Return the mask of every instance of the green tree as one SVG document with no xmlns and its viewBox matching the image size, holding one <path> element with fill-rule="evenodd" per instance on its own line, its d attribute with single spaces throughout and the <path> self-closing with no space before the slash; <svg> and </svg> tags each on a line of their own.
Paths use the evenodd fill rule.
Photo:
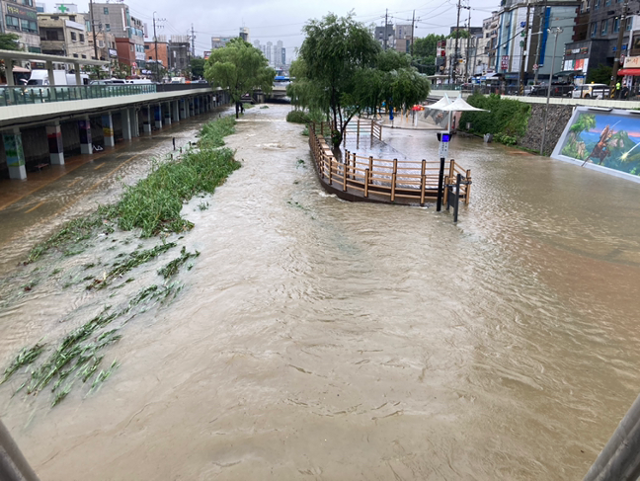
<svg viewBox="0 0 640 481">
<path fill-rule="evenodd" d="M 470 36 L 469 31 L 465 29 L 459 29 L 454 31 L 447 36 L 447 38 L 450 38 L 455 39 L 456 37 L 461 38 L 469 38 Z"/>
<path fill-rule="evenodd" d="M 423 38 L 419 38 L 414 41 L 413 49 L 413 53 L 414 57 L 418 58 L 422 58 L 435 57 L 437 53 L 437 43 L 440 41 L 445 40 L 445 36 L 443 35 L 430 34 Z M 425 63 L 430 63 L 428 62 L 422 62 Z"/>
<path fill-rule="evenodd" d="M 190 61 L 191 71 L 193 77 L 202 78 L 204 77 L 205 63 L 205 59 L 197 57 L 193 57 Z"/>
<path fill-rule="evenodd" d="M 294 104 L 326 112 L 333 122 L 332 141 L 334 148 L 340 145 L 347 125 L 351 119 L 365 108 L 377 108 L 384 99 L 397 107 L 406 107 L 427 97 L 430 83 L 411 66 L 411 57 L 394 51 L 383 52 L 364 25 L 353 20 L 352 15 L 342 18 L 330 13 L 321 20 L 312 20 L 304 28 L 306 37 L 299 51 L 299 58 L 292 66 L 290 75 L 296 79 L 287 90 Z"/>
<path fill-rule="evenodd" d="M 587 83 L 592 83 L 609 84 L 611 80 L 612 67 L 601 64 L 599 64 L 597 68 L 593 69 L 589 69 L 587 77 Z"/>
<path fill-rule="evenodd" d="M 0 49 L 7 50 L 21 50 L 19 42 L 19 37 L 17 34 L 11 33 L 6 34 L 0 33 Z M 4 60 L 0 60 L 0 75 L 3 79 L 5 76 L 5 69 Z"/>
<path fill-rule="evenodd" d="M 12 33 L 4 34 L 6 33 L 0 33 L 0 49 L 5 50 L 21 50 L 19 42 L 20 37 L 16 34 Z"/>
<path fill-rule="evenodd" d="M 262 52 L 241 38 L 234 38 L 223 48 L 214 50 L 205 65 L 205 77 L 212 86 L 228 90 L 231 98 L 236 103 L 236 117 L 238 119 L 242 95 L 252 93 L 254 89 L 259 88 L 267 95 L 271 92 L 276 71 L 269 67 L 267 61 Z"/>
</svg>

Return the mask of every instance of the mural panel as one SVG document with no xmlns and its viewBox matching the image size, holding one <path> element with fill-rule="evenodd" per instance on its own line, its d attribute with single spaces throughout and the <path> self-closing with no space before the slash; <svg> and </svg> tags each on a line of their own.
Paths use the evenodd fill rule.
<svg viewBox="0 0 640 481">
<path fill-rule="evenodd" d="M 580 161 L 584 164 L 591 164 L 640 177 L 640 116 L 632 114 L 624 110 L 615 110 L 607 111 L 580 107 L 576 109 L 554 151 L 551 157 L 566 160 Z"/>
</svg>

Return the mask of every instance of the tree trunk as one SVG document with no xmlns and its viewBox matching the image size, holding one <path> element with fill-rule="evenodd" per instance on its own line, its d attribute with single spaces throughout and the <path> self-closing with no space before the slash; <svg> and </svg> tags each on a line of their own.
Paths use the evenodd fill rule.
<svg viewBox="0 0 640 481">
<path fill-rule="evenodd" d="M 240 103 L 238 102 L 235 103 L 236 119 L 240 118 L 239 117 L 239 111 Z"/>
</svg>

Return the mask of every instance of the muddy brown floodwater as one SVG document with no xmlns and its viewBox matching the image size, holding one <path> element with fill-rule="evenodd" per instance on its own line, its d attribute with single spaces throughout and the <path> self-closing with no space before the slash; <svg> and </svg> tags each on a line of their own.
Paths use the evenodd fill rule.
<svg viewBox="0 0 640 481">
<path fill-rule="evenodd" d="M 42 480 L 274 480 L 297 479 L 340 480 L 558 480 L 581 479 L 640 390 L 638 309 L 640 296 L 640 185 L 475 139 L 455 138 L 449 154 L 473 172 L 471 203 L 454 226 L 450 215 L 427 208 L 347 203 L 325 194 L 316 179 L 302 127 L 284 122 L 288 107 L 271 105 L 269 109 L 250 109 L 228 142 L 244 165 L 209 200 L 208 210 L 186 209 L 196 226 L 184 240 L 202 253 L 185 279 L 185 288 L 173 303 L 125 327 L 126 335 L 106 353 L 121 364 L 99 391 L 88 396 L 75 391 L 53 409 L 48 401 L 15 395 L 5 386 L 0 387 L 0 414 Z M 72 291 L 45 292 L 0 319 L 3 367 L 22 348 L 56 328 L 57 315 L 42 315 L 74 300 Z M 384 139 L 408 156 L 432 158 L 437 151 L 435 133 L 385 129 Z"/>
</svg>

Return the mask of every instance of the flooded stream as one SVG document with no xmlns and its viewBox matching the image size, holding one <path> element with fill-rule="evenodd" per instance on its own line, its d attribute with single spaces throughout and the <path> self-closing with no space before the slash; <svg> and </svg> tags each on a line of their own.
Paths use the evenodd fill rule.
<svg viewBox="0 0 640 481">
<path fill-rule="evenodd" d="M 123 338 L 104 353 L 106 361 L 117 360 L 120 365 L 96 393 L 74 391 L 54 409 L 47 398 L 12 395 L 20 380 L 0 386 L 0 415 L 42 480 L 208 479 L 259 480 L 307 479 L 330 480 L 558 480 L 581 479 L 640 390 L 638 310 L 640 291 L 640 185 L 477 139 L 454 138 L 449 154 L 472 173 L 471 205 L 461 210 L 459 224 L 435 209 L 345 202 L 324 193 L 317 180 L 301 126 L 284 122 L 288 106 L 271 105 L 268 109 L 251 108 L 226 142 L 243 164 L 211 198 L 193 200 L 184 210 L 195 226 L 181 241 L 202 253 L 182 279 L 185 285 L 174 301 L 125 324 Z M 99 309 L 82 288 L 53 289 L 44 284 L 18 297 L 0 315 L 0 368 L 4 368 L 22 347 L 61 334 L 74 306 L 85 305 L 88 313 Z M 383 139 L 408 157 L 434 158 L 438 150 L 434 132 L 384 130 Z M 59 261 L 67 273 L 109 253 L 106 241 L 93 250 Z M 33 244 L 17 221 L 6 237 L 20 254 Z M 82 198 L 87 205 L 110 197 L 109 189 L 98 187 Z M 119 250 L 140 242 L 130 233 L 117 243 Z M 132 161 L 131 179 L 147 171 Z M 114 291 L 114 305 L 126 290 Z M 138 276 L 151 278 L 156 274 L 149 269 Z M 4 262 L 5 279 L 13 267 Z"/>
</svg>

